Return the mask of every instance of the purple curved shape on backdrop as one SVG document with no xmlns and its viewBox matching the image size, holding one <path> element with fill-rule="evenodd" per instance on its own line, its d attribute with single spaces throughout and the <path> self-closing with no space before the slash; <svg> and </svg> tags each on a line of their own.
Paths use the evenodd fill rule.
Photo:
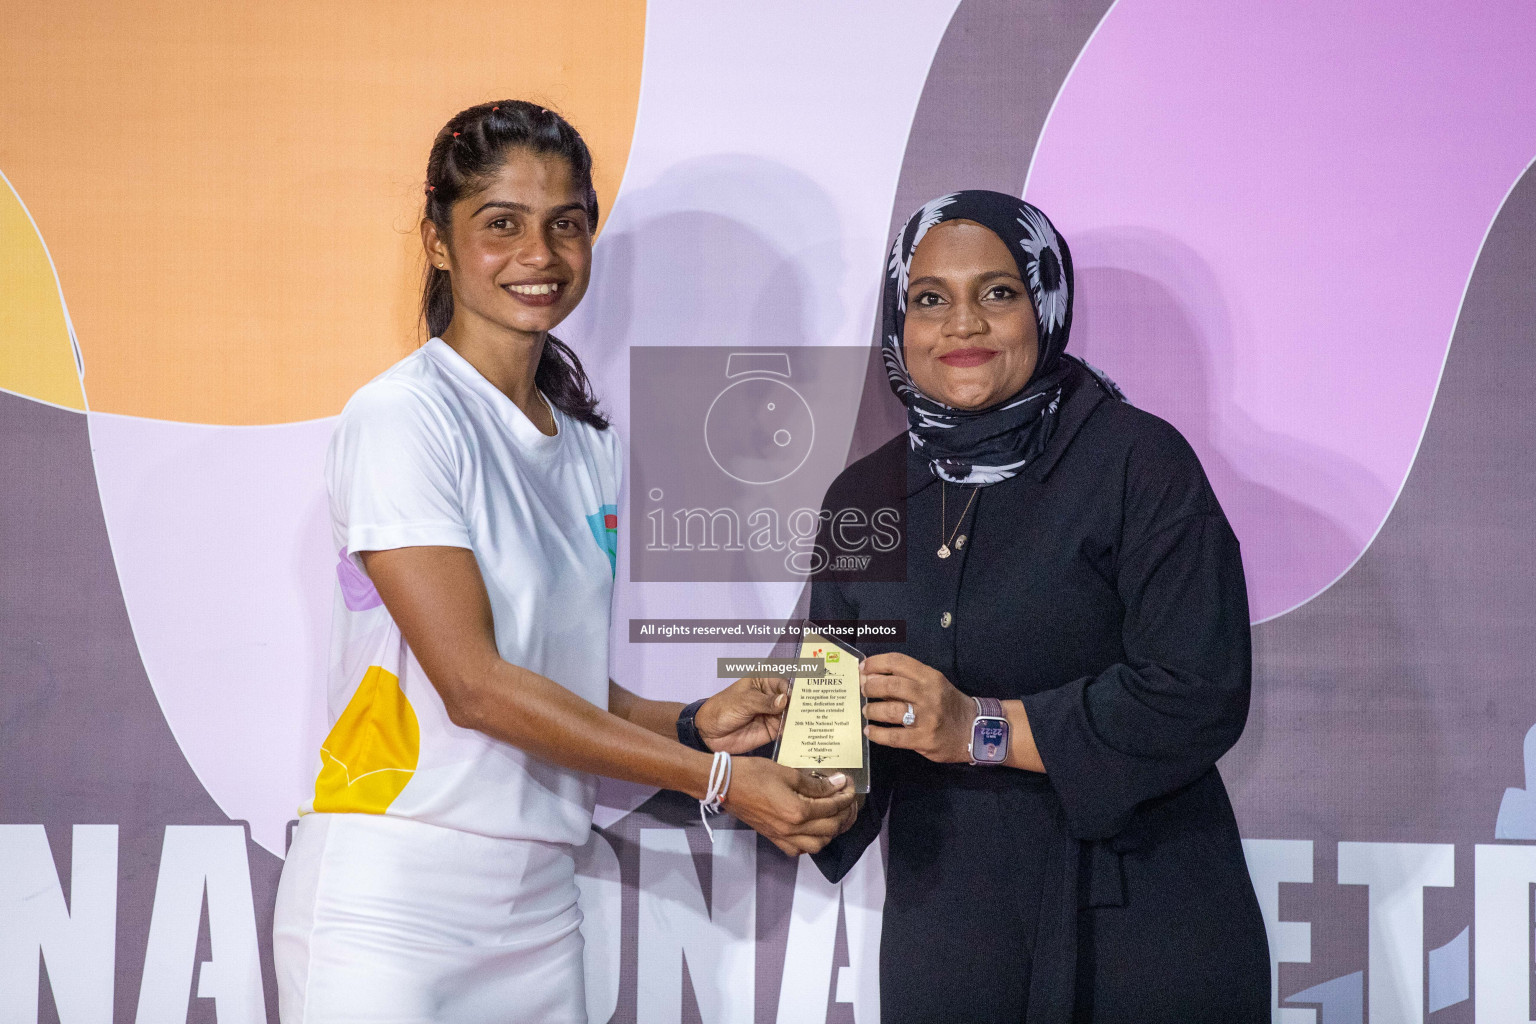
<svg viewBox="0 0 1536 1024">
<path fill-rule="evenodd" d="M 353 611 L 360 611 L 373 608 L 383 604 L 382 600 L 370 578 L 357 567 L 343 550 L 339 554 L 336 572 L 342 595 L 347 608 Z"/>
<path fill-rule="evenodd" d="M 1050 214 L 1072 245 L 1080 288 L 1072 350 L 1111 373 L 1135 403 L 1175 423 L 1197 450 L 1243 544 L 1254 621 L 1280 615 L 1322 592 L 1354 563 L 1386 518 L 1409 470 L 1431 405 L 1468 276 L 1498 205 L 1536 152 L 1536 6 L 1510 0 L 1480 4 L 1475 19 L 1444 3 L 1235 5 L 1189 0 L 1119 0 L 1084 50 L 1042 133 L 1025 192 Z"/>
</svg>

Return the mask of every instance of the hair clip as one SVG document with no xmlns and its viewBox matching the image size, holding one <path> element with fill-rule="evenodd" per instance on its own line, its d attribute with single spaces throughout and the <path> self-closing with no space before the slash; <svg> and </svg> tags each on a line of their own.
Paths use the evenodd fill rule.
<svg viewBox="0 0 1536 1024">
<path fill-rule="evenodd" d="M 498 106 L 493 106 L 492 111 L 492 112 L 496 112 L 499 111 L 500 107 Z"/>
<path fill-rule="evenodd" d="M 430 193 L 435 192 L 435 186 L 430 184 L 425 185 L 426 191 Z"/>
<path fill-rule="evenodd" d="M 460 136 L 460 132 L 456 131 L 452 133 L 453 137 L 456 138 Z"/>
</svg>

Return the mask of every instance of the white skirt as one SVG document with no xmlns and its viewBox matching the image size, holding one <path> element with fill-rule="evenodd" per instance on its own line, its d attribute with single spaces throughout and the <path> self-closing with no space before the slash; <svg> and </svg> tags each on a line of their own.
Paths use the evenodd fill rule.
<svg viewBox="0 0 1536 1024">
<path fill-rule="evenodd" d="M 582 942 L 572 849 L 554 844 L 487 837 L 385 815 L 312 813 L 299 819 L 280 879 L 273 933 L 281 1024 L 517 1024 L 586 1024 Z"/>
</svg>

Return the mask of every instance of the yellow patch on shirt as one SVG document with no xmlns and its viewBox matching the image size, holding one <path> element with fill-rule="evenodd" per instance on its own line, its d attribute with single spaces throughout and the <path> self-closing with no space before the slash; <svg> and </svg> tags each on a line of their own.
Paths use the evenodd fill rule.
<svg viewBox="0 0 1536 1024">
<path fill-rule="evenodd" d="M 384 813 L 412 778 L 420 756 L 420 733 L 417 715 L 399 685 L 397 676 L 376 665 L 368 669 L 357 689 L 321 747 L 322 766 L 316 781 L 313 811 L 322 812 Z"/>
</svg>

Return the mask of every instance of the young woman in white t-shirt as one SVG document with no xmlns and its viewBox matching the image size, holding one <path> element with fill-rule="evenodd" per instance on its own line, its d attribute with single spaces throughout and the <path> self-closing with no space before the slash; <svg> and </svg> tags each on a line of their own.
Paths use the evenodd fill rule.
<svg viewBox="0 0 1536 1024">
<path fill-rule="evenodd" d="M 573 853 L 589 836 L 597 774 L 714 798 L 789 854 L 817 851 L 852 820 L 854 794 L 841 778 L 813 779 L 763 758 L 728 759 L 771 740 L 784 685 L 742 679 L 692 711 L 697 734 L 715 757 L 678 742 L 681 705 L 643 699 L 607 679 L 608 643 L 621 453 L 573 352 L 549 334 L 578 304 L 588 284 L 597 207 L 587 146 L 561 116 L 531 103 L 508 101 L 463 110 L 438 133 L 429 162 L 422 236 L 429 263 L 423 306 L 432 341 L 358 391 L 340 418 L 326 463 L 338 572 L 329 698 L 332 729 L 322 745 L 314 795 L 301 810 L 279 889 L 273 940 L 284 1024 L 335 1022 L 582 1022 L 586 1020 Z"/>
</svg>

